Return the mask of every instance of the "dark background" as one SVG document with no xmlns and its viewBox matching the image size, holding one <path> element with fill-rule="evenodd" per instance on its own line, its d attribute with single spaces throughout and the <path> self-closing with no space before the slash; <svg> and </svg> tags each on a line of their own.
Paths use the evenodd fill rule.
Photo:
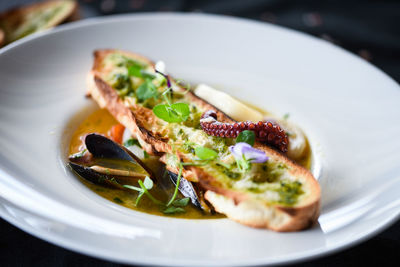
<svg viewBox="0 0 400 267">
<path fill-rule="evenodd" d="M 142 12 L 169 12 L 173 11 L 190 12 L 200 12 L 218 14 L 248 18 L 272 23 L 304 32 L 324 39 L 334 43 L 351 52 L 363 58 L 381 69 L 398 82 L 400 81 L 400 1 L 360 1 L 352 0 L 344 1 L 300 0 L 296 1 L 272 0 L 202 0 L 185 1 L 181 0 L 81 0 L 80 14 L 82 18 L 112 14 Z M 38 239 L 25 233 L 3 220 L 0 220 L 0 266 L 120 266 L 115 263 L 99 260 L 72 252 Z M 382 233 L 363 243 L 354 247 L 332 255 L 302 263 L 301 266 L 365 266 L 369 264 L 377 266 L 399 266 L 400 242 L 400 221 L 398 221 Z M 8 1 L 0 0 L 0 12 L 17 4 L 31 3 L 36 1 L 22 0 Z"/>
</svg>

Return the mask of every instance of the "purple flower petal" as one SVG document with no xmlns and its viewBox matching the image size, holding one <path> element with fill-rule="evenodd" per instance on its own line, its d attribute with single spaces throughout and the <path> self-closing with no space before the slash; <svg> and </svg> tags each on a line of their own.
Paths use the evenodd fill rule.
<svg viewBox="0 0 400 267">
<path fill-rule="evenodd" d="M 268 159 L 268 158 L 264 151 L 259 150 L 251 148 L 253 149 L 245 151 L 244 152 L 245 158 L 249 160 L 250 162 L 255 163 L 263 163 L 267 161 Z"/>
<path fill-rule="evenodd" d="M 268 158 L 264 151 L 259 150 L 254 148 L 248 144 L 243 142 L 239 142 L 233 146 L 230 146 L 229 149 L 236 159 L 241 160 L 243 159 L 243 157 L 253 163 L 261 163 L 265 162 L 269 159 Z"/>
<path fill-rule="evenodd" d="M 242 159 L 242 146 L 239 144 L 247 144 L 245 143 L 237 143 L 236 145 L 232 146 L 229 147 L 230 152 L 233 154 L 236 159 Z"/>
</svg>

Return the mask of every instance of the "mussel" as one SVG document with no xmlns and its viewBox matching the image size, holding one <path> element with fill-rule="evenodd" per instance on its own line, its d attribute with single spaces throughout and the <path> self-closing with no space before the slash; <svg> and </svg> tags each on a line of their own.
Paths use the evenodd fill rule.
<svg viewBox="0 0 400 267">
<path fill-rule="evenodd" d="M 181 176 L 178 189 L 182 194 L 183 196 L 191 198 L 190 199 L 192 204 L 198 208 L 202 210 L 204 210 L 204 204 L 203 206 L 199 200 L 199 199 L 198 195 L 191 182 L 182 177 Z M 176 186 L 178 175 L 172 172 L 168 171 L 168 174 L 172 183 Z"/>
<path fill-rule="evenodd" d="M 100 173 L 95 171 L 90 167 L 85 166 L 81 165 L 71 162 L 69 162 L 69 166 L 78 174 L 85 179 L 95 184 L 99 184 L 104 186 L 122 190 L 124 187 L 112 177 L 108 175 Z"/>
<path fill-rule="evenodd" d="M 143 169 L 153 181 L 153 182 L 158 183 L 162 186 L 167 182 L 156 176 L 150 168 L 145 164 L 134 154 L 126 148 L 106 137 L 98 134 L 93 133 L 87 135 L 85 138 L 85 142 L 86 148 L 89 153 L 84 154 L 87 157 L 70 157 L 69 167 L 72 169 L 83 178 L 94 184 L 98 184 L 116 189 L 125 190 L 127 189 L 122 185 L 131 177 L 142 179 L 146 175 L 141 172 L 136 172 L 129 170 L 125 170 L 117 168 L 112 168 L 104 167 L 96 163 L 96 160 L 101 159 L 109 160 L 112 159 L 122 162 L 126 161 L 140 165 Z M 192 204 L 202 210 L 207 210 L 198 195 L 191 182 L 182 177 L 178 188 L 183 196 L 190 198 Z M 174 186 L 176 185 L 178 175 L 169 171 L 167 173 Z"/>
<path fill-rule="evenodd" d="M 156 177 L 151 169 L 146 166 L 138 157 L 125 147 L 120 145 L 112 140 L 104 136 L 97 134 L 92 133 L 87 135 L 85 139 L 85 144 L 88 151 L 96 158 L 115 159 L 120 160 L 124 160 L 136 163 L 142 167 L 149 175 L 150 178 L 156 183 Z"/>
<path fill-rule="evenodd" d="M 124 187 L 119 182 L 129 180 L 128 177 L 141 178 L 148 176 L 154 181 L 156 181 L 156 177 L 151 169 L 150 169 L 138 158 L 129 150 L 104 136 L 92 133 L 94 134 L 88 134 L 85 138 L 85 145 L 88 152 L 80 157 L 73 155 L 69 158 L 69 166 L 83 178 L 93 183 L 122 190 Z M 113 165 L 121 165 L 120 163 L 126 162 L 136 164 L 133 166 L 141 166 L 144 171 L 138 172 L 127 169 L 116 168 L 107 166 L 108 167 L 101 166 L 98 161 L 102 162 L 113 159 L 117 161 L 118 164 Z"/>
</svg>

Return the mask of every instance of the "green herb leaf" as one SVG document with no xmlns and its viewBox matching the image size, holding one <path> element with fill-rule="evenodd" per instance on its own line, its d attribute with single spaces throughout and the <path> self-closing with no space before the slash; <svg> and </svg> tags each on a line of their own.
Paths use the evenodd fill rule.
<svg viewBox="0 0 400 267">
<path fill-rule="evenodd" d="M 159 118 L 167 122 L 181 122 L 181 118 L 180 118 L 177 116 L 173 116 L 173 114 L 171 114 L 171 109 L 168 105 L 164 104 L 158 104 L 160 105 L 156 105 L 153 109 L 153 113 Z"/>
<path fill-rule="evenodd" d="M 153 184 L 154 185 L 152 180 L 147 176 L 146 176 L 143 183 L 145 187 L 147 190 L 151 190 L 153 188 Z"/>
<path fill-rule="evenodd" d="M 147 80 L 148 81 L 146 81 L 140 85 L 136 91 L 136 94 L 139 100 L 140 101 L 144 101 L 150 98 L 155 97 L 156 97 L 158 92 L 156 87 L 152 82 Z"/>
<path fill-rule="evenodd" d="M 159 118 L 167 122 L 174 123 L 185 121 L 188 117 L 190 113 L 189 107 L 188 104 L 184 103 L 176 103 L 171 105 L 163 104 L 156 105 L 153 109 L 153 113 Z"/>
<path fill-rule="evenodd" d="M 170 206 L 168 207 L 164 210 L 163 209 L 163 213 L 168 214 L 180 213 L 184 213 L 185 211 L 184 209 L 179 207 Z"/>
<path fill-rule="evenodd" d="M 178 199 L 172 202 L 172 205 L 176 207 L 182 207 L 186 206 L 189 203 L 190 199 L 191 198 L 185 197 L 187 198 Z"/>
<path fill-rule="evenodd" d="M 182 119 L 182 121 L 186 121 L 190 113 L 189 105 L 185 103 L 174 103 L 176 104 L 172 104 L 171 107 L 175 112 L 177 112 Z"/>
<path fill-rule="evenodd" d="M 218 154 L 217 152 L 211 149 L 204 147 L 196 147 L 195 149 L 195 153 L 197 157 L 198 157 L 202 160 L 212 160 L 216 158 L 217 158 Z"/>
<path fill-rule="evenodd" d="M 138 65 L 133 65 L 128 68 L 128 75 L 131 76 L 138 77 L 142 77 L 141 71 L 142 67 Z"/>
<path fill-rule="evenodd" d="M 255 134 L 254 132 L 249 130 L 245 130 L 245 131 L 240 132 L 237 138 L 236 139 L 236 143 L 243 142 L 247 143 L 252 146 L 254 145 L 255 141 Z"/>
<path fill-rule="evenodd" d="M 157 76 L 149 71 L 143 69 L 143 66 L 139 65 L 135 64 L 137 65 L 133 65 L 129 67 L 128 68 L 128 75 L 131 76 L 147 79 L 152 80 Z"/>
<path fill-rule="evenodd" d="M 138 140 L 136 139 L 131 138 L 127 140 L 126 140 L 123 145 L 126 147 L 134 146 L 138 146 L 141 147 L 141 146 Z"/>
<path fill-rule="evenodd" d="M 147 159 L 151 156 L 145 151 L 143 151 L 144 158 Z"/>
</svg>

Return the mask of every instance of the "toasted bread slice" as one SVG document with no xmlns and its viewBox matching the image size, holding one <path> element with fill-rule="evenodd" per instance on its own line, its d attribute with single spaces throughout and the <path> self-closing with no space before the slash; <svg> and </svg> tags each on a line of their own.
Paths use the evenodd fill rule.
<svg viewBox="0 0 400 267">
<path fill-rule="evenodd" d="M 14 8 L 5 12 L 0 15 L 0 28 L 4 33 L 4 37 L 0 42 L 0 46 L 8 44 L 14 41 L 36 32 L 51 28 L 64 22 L 77 19 L 78 17 L 78 5 L 76 1 L 68 0 L 55 0 L 51 1 L 48 1 L 36 3 L 26 6 Z"/>
<path fill-rule="evenodd" d="M 205 197 L 217 211 L 226 215 L 231 219 L 249 226 L 271 229 L 277 231 L 294 231 L 304 229 L 315 223 L 319 215 L 320 189 L 318 183 L 309 171 L 293 162 L 284 155 L 265 145 L 257 142 L 254 147 L 265 152 L 269 158 L 263 172 L 254 166 L 249 174 L 243 174 L 239 180 L 221 170 L 218 164 L 207 164 L 203 166 L 185 166 L 183 176 L 192 182 L 196 182 L 206 191 Z M 177 158 L 184 162 L 190 162 L 194 159 L 193 155 L 181 148 L 183 137 L 177 137 L 181 132 L 198 145 L 208 146 L 219 151 L 220 160 L 229 160 L 230 153 L 226 149 L 227 144 L 232 141 L 207 136 L 201 129 L 177 123 L 169 124 L 155 116 L 151 108 L 145 107 L 144 103 L 138 103 L 134 97 L 121 96 L 121 90 L 117 88 L 113 79 L 119 75 L 127 75 L 127 71 L 121 63 L 117 63 L 110 59 L 119 57 L 143 64 L 145 70 L 154 72 L 154 63 L 142 56 L 127 52 L 116 50 L 99 50 L 94 53 L 94 62 L 93 67 L 88 76 L 88 94 L 103 108 L 107 108 L 116 119 L 133 133 L 147 152 L 153 154 L 162 155 L 161 160 L 166 163 L 168 169 L 177 173 L 178 168 L 171 158 Z M 222 122 L 235 122 L 231 118 L 189 91 L 180 100 L 188 103 L 201 113 L 207 110 L 214 110 L 217 114 L 218 120 Z M 143 81 L 136 77 L 129 77 L 128 84 L 139 84 Z M 173 81 L 174 92 L 181 92 L 185 90 Z M 197 116 L 191 121 L 200 120 Z"/>
</svg>

